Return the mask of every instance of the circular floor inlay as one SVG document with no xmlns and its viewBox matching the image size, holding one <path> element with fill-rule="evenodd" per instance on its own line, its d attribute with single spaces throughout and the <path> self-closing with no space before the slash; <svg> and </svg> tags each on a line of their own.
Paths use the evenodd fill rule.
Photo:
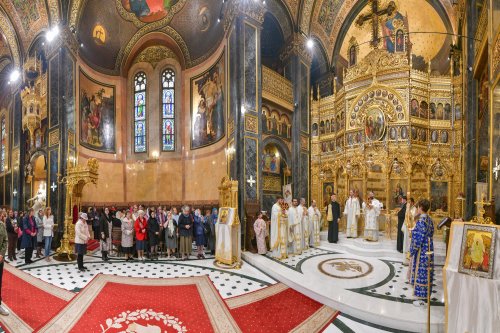
<svg viewBox="0 0 500 333">
<path fill-rule="evenodd" d="M 335 278 L 344 279 L 351 279 L 363 277 L 371 273 L 374 267 L 369 263 L 365 261 L 357 259 L 347 258 L 335 258 L 322 261 L 318 265 L 318 269 L 324 274 Z"/>
<path fill-rule="evenodd" d="M 153 333 L 166 331 L 180 333 L 187 332 L 187 329 L 179 319 L 166 313 L 153 311 L 152 309 L 138 309 L 136 310 L 123 312 L 115 317 L 107 319 L 105 323 L 100 325 L 102 332 L 110 333 L 121 332 L 144 332 Z"/>
</svg>

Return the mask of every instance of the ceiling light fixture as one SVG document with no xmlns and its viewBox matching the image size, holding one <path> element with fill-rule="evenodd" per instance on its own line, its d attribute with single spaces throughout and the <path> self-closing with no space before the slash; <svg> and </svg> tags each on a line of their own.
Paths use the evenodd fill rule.
<svg viewBox="0 0 500 333">
<path fill-rule="evenodd" d="M 306 45 L 309 49 L 313 48 L 314 44 L 314 41 L 310 38 L 309 38 L 306 43 Z"/>
<path fill-rule="evenodd" d="M 46 40 L 49 42 L 53 41 L 59 34 L 60 31 L 58 26 L 56 25 L 46 33 Z"/>
<path fill-rule="evenodd" d="M 9 78 L 9 82 L 16 82 L 19 78 L 21 74 L 19 70 L 18 69 L 14 69 L 10 74 Z"/>
</svg>

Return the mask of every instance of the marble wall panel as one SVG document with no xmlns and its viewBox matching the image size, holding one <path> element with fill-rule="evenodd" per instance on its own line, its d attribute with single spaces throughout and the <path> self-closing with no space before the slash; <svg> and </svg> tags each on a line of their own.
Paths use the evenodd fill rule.
<svg viewBox="0 0 500 333">
<path fill-rule="evenodd" d="M 13 174 L 9 173 L 5 175 L 5 198 L 4 196 L 5 204 L 4 202 L 5 205 L 10 207 L 12 203 L 12 175 Z"/>
<path fill-rule="evenodd" d="M 59 92 L 59 86 L 60 84 L 59 75 L 60 70 L 59 65 L 59 52 L 54 57 L 50 59 L 49 64 L 49 120 L 50 118 L 49 127 L 51 128 L 59 124 L 59 103 L 60 99 Z"/>
<path fill-rule="evenodd" d="M 244 27 L 245 33 L 244 37 L 245 39 L 244 51 L 245 71 L 244 83 L 245 89 L 244 93 L 245 99 L 245 106 L 251 110 L 256 111 L 256 93 L 257 95 L 256 86 L 256 73 L 257 48 L 256 36 L 257 32 L 255 27 L 245 23 Z"/>
<path fill-rule="evenodd" d="M 246 199 L 257 199 L 257 180 L 258 182 L 257 169 L 258 158 L 257 151 L 257 139 L 248 137 L 245 140 L 245 185 Z M 246 181 L 251 177 L 256 183 L 251 184 Z"/>
</svg>

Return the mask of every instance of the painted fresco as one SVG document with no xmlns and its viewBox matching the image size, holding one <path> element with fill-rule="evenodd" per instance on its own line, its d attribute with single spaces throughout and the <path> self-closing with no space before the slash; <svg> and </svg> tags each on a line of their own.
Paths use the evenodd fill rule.
<svg viewBox="0 0 500 333">
<path fill-rule="evenodd" d="M 224 72 L 225 65 L 224 54 L 222 54 L 218 61 L 207 71 L 190 80 L 191 82 L 191 148 L 194 149 L 210 145 L 220 140 L 225 134 L 225 70 Z"/>
<path fill-rule="evenodd" d="M 431 205 L 431 211 L 433 212 L 439 210 L 446 212 L 448 211 L 448 183 L 446 182 L 431 181 L 431 195 L 430 199 Z"/>
<path fill-rule="evenodd" d="M 85 147 L 102 152 L 111 153 L 115 153 L 115 87 L 98 82 L 87 76 L 84 72 L 80 71 L 79 83 L 80 109 L 79 115 L 80 119 L 80 144 Z"/>
<path fill-rule="evenodd" d="M 329 36 L 334 26 L 335 19 L 344 1 L 345 0 L 324 0 L 321 5 L 320 10 L 318 17 L 318 22 L 323 28 Z"/>
<path fill-rule="evenodd" d="M 32 24 L 40 19 L 40 14 L 37 5 L 37 1 L 29 0 L 31 1 L 23 0 L 12 0 L 12 4 L 13 4 L 20 18 L 24 31 L 29 31 Z"/>
<path fill-rule="evenodd" d="M 122 0 L 122 5 L 125 10 L 134 14 L 137 18 L 143 22 L 153 22 L 159 20 L 163 18 L 168 14 L 171 9 L 179 0 Z"/>
</svg>

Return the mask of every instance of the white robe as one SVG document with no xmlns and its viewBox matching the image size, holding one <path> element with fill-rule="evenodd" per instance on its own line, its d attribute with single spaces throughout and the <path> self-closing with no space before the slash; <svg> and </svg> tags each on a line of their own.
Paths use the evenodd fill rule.
<svg viewBox="0 0 500 333">
<path fill-rule="evenodd" d="M 308 211 L 307 207 L 300 205 L 299 206 L 299 211 L 302 210 L 301 214 L 302 218 L 301 224 L 302 232 L 302 240 L 301 244 L 302 250 L 306 250 L 309 249 L 309 238 L 311 233 L 310 224 L 310 220 L 308 215 Z"/>
<path fill-rule="evenodd" d="M 289 238 L 288 239 L 289 243 L 288 244 L 288 252 L 291 254 L 302 254 L 302 240 L 303 236 L 302 229 L 302 210 L 300 206 L 298 207 L 290 207 L 288 211 Z"/>
<path fill-rule="evenodd" d="M 321 214 L 320 210 L 316 207 L 315 207 L 310 206 L 308 210 L 309 219 L 311 232 L 309 241 L 311 246 L 318 246 L 320 245 L 320 241 L 321 219 Z"/>
<path fill-rule="evenodd" d="M 358 218 L 360 214 L 360 203 L 358 198 L 350 198 L 346 202 L 344 213 L 347 217 L 347 224 L 346 233 L 347 237 L 357 237 L 357 224 Z"/>
<path fill-rule="evenodd" d="M 288 234 L 287 217 L 282 215 L 282 207 L 277 203 L 273 205 L 271 213 L 270 242 L 270 249 L 273 257 L 279 259 L 286 259 L 288 254 L 287 250 Z"/>
<path fill-rule="evenodd" d="M 372 209 L 368 208 L 368 204 L 365 202 L 362 204 L 365 215 L 365 224 L 364 237 L 368 240 L 374 241 L 378 241 L 379 228 L 378 217 L 383 206 L 381 202 L 376 199 L 372 199 Z"/>
</svg>

